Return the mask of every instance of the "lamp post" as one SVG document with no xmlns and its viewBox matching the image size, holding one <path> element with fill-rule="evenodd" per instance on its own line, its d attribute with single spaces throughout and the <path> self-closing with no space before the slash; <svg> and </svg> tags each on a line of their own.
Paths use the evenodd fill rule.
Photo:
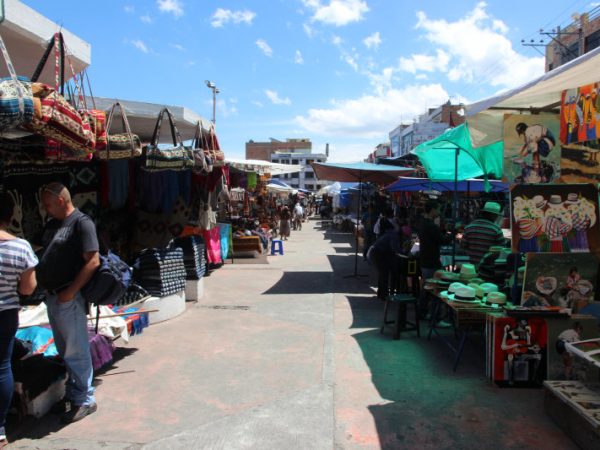
<svg viewBox="0 0 600 450">
<path fill-rule="evenodd" d="M 212 90 L 213 98 L 213 108 L 212 121 L 215 126 L 216 124 L 216 95 L 220 92 L 219 90 L 213 82 L 208 80 L 204 80 L 208 88 Z"/>
</svg>

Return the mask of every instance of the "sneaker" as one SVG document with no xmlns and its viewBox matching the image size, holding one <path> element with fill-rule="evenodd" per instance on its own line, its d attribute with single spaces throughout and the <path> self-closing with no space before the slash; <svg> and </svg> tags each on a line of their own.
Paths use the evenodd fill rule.
<svg viewBox="0 0 600 450">
<path fill-rule="evenodd" d="M 62 423 L 69 424 L 83 419 L 87 416 L 97 411 L 97 403 L 93 403 L 88 405 L 73 406 L 70 411 L 63 414 L 61 418 Z"/>
<path fill-rule="evenodd" d="M 1 449 L 5 447 L 9 445 L 8 441 L 5 436 L 0 436 L 0 449 Z"/>
<path fill-rule="evenodd" d="M 70 400 L 64 398 L 57 402 L 51 407 L 50 412 L 54 414 L 63 414 L 70 411 L 71 409 L 71 404 Z"/>
<path fill-rule="evenodd" d="M 452 328 L 453 325 L 451 323 L 441 320 L 436 323 L 436 328 Z"/>
</svg>

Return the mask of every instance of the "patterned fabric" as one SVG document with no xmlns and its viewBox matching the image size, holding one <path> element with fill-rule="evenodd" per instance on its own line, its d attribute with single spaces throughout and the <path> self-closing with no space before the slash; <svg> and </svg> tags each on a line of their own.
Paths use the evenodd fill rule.
<svg viewBox="0 0 600 450">
<path fill-rule="evenodd" d="M 183 249 L 170 247 L 165 249 L 148 249 L 141 251 L 134 264 L 134 280 L 152 295 L 162 297 L 174 294 L 185 289 L 186 271 L 184 263 Z"/>
<path fill-rule="evenodd" d="M 174 239 L 170 247 L 178 247 L 183 250 L 184 258 L 184 263 L 186 271 L 186 280 L 199 280 L 205 275 L 206 269 L 205 246 L 204 241 L 200 235 L 192 235 L 185 237 Z"/>
<path fill-rule="evenodd" d="M 504 246 L 505 239 L 500 228 L 496 224 L 484 219 L 477 219 L 465 227 L 465 231 L 463 237 L 463 241 L 466 251 L 470 258 L 470 262 L 476 265 L 479 263 L 484 254 L 488 252 L 489 248 L 493 246 Z"/>
<path fill-rule="evenodd" d="M 180 134 L 176 127 L 174 119 L 170 111 L 166 107 L 159 113 L 152 139 L 151 144 L 145 147 L 145 169 L 149 171 L 180 170 L 190 169 L 194 167 L 194 158 L 192 149 L 183 145 Z M 173 146 L 169 148 L 159 147 L 159 136 L 164 114 L 167 114 L 169 121 L 172 139 L 173 141 Z"/>
<path fill-rule="evenodd" d="M 4 42 L 0 35 L 0 49 L 2 53 L 11 78 L 5 78 L 0 81 L 0 130 L 6 130 L 7 128 L 19 126 L 31 122 L 33 115 L 33 99 L 31 85 L 27 78 L 17 76 Z"/>
<path fill-rule="evenodd" d="M 98 156 L 102 159 L 121 159 L 141 156 L 141 142 L 139 136 L 132 133 L 130 127 L 128 119 L 125 111 L 121 104 L 118 102 L 112 106 L 106 124 L 107 144 L 103 149 L 97 146 Z M 111 134 L 110 131 L 117 107 L 121 112 L 122 123 L 124 132 L 121 133 Z"/>
</svg>

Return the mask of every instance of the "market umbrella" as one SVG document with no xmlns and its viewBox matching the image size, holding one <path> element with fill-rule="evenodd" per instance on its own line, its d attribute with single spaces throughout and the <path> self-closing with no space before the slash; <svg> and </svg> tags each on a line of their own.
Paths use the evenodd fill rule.
<svg viewBox="0 0 600 450">
<path fill-rule="evenodd" d="M 485 180 L 481 179 L 470 179 L 459 181 L 455 187 L 454 180 L 440 181 L 435 181 L 428 178 L 399 177 L 397 181 L 385 187 L 388 192 L 419 191 L 433 190 L 443 192 L 454 191 L 455 189 L 459 192 L 482 192 L 486 191 Z M 494 180 L 489 180 L 488 182 L 491 188 L 491 192 L 508 192 L 509 185 L 500 181 Z"/>
<path fill-rule="evenodd" d="M 360 189 L 359 198 L 362 199 L 362 191 L 363 183 L 368 182 L 384 185 L 394 181 L 401 175 L 414 171 L 414 169 L 410 168 L 380 164 L 376 164 L 361 162 L 355 162 L 351 163 L 313 163 L 311 164 L 318 180 L 324 180 L 344 182 L 358 182 Z M 358 277 L 358 234 L 355 233 L 356 237 L 355 246 L 355 257 L 354 274 L 350 276 Z M 357 229 L 361 214 L 361 202 L 359 199 L 357 210 Z"/>
<path fill-rule="evenodd" d="M 453 220 L 455 224 L 457 219 L 458 189 L 458 182 L 464 180 L 480 176 L 485 176 L 486 191 L 490 190 L 491 186 L 487 180 L 488 175 L 492 175 L 497 178 L 502 178 L 503 142 L 499 141 L 477 149 L 473 147 L 467 123 L 447 130 L 443 134 L 414 148 L 411 153 L 416 155 L 423 165 L 429 178 L 435 181 L 439 180 L 443 181 L 454 180 Z M 453 266 L 455 261 L 455 249 L 453 244 Z"/>
</svg>

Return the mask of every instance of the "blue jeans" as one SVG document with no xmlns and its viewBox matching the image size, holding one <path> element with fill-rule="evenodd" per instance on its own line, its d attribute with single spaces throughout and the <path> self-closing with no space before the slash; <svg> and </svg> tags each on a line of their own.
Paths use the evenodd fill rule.
<svg viewBox="0 0 600 450">
<path fill-rule="evenodd" d="M 66 387 L 66 393 L 65 397 L 77 406 L 95 404 L 94 391 L 92 385 L 93 371 L 88 334 L 86 303 L 82 296 L 78 293 L 73 300 L 65 303 L 59 303 L 56 295 L 48 295 L 46 302 L 49 320 L 53 331 L 55 344 L 59 354 L 64 360 L 69 377 Z"/>
<path fill-rule="evenodd" d="M 12 398 L 14 386 L 11 364 L 12 353 L 15 340 L 15 335 L 18 328 L 18 309 L 10 309 L 8 310 L 0 311 L 0 435 L 5 435 L 5 422 Z"/>
</svg>

